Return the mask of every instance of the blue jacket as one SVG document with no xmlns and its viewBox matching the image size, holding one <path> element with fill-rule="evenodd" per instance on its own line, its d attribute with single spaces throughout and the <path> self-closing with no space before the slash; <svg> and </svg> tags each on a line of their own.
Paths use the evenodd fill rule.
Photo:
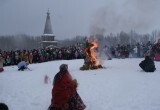
<svg viewBox="0 0 160 110">
<path fill-rule="evenodd" d="M 27 69 L 28 68 L 26 62 L 24 61 L 22 61 L 18 63 L 17 67 L 20 68 L 23 66 Z"/>
</svg>

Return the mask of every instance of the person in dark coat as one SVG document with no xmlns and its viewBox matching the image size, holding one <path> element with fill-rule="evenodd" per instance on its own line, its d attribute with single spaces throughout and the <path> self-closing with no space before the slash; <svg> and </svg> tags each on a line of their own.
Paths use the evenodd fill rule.
<svg viewBox="0 0 160 110">
<path fill-rule="evenodd" d="M 145 72 L 154 72 L 156 70 L 154 62 L 149 56 L 150 55 L 146 55 L 145 58 L 146 59 L 142 61 L 139 65 Z"/>
<path fill-rule="evenodd" d="M 53 83 L 52 95 L 51 104 L 49 108 L 47 109 L 50 110 L 84 110 L 86 107 L 83 102 L 76 90 L 78 84 L 76 79 L 73 80 L 69 72 L 68 71 L 68 65 L 66 64 L 62 64 L 60 67 L 60 71 L 55 75 Z"/>
</svg>

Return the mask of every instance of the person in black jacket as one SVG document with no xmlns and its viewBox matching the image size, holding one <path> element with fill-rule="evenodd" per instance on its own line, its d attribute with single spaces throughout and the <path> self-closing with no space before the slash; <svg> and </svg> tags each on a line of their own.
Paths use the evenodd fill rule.
<svg viewBox="0 0 160 110">
<path fill-rule="evenodd" d="M 142 61 L 139 65 L 145 72 L 154 72 L 156 70 L 154 62 L 149 56 L 150 55 L 146 55 L 145 58 L 146 59 Z"/>
</svg>

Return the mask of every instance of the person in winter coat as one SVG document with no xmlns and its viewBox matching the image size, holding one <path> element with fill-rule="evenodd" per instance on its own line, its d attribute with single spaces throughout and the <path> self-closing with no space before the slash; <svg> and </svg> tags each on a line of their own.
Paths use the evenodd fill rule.
<svg viewBox="0 0 160 110">
<path fill-rule="evenodd" d="M 60 71 L 55 75 L 53 83 L 52 95 L 51 104 L 48 109 L 49 110 L 84 110 L 86 107 L 83 102 L 76 90 L 78 84 L 76 80 L 73 80 L 69 72 L 68 71 L 68 65 L 66 64 L 62 64 L 60 67 Z"/>
<path fill-rule="evenodd" d="M 4 71 L 3 66 L 3 65 L 5 62 L 4 57 L 3 59 L 2 54 L 0 54 L 0 72 L 3 72 Z"/>
<path fill-rule="evenodd" d="M 30 69 L 26 66 L 29 65 L 29 62 L 22 61 L 18 63 L 17 68 L 18 66 L 18 71 L 24 71 L 26 69 Z"/>
<path fill-rule="evenodd" d="M 6 61 L 6 65 L 9 66 L 11 65 L 11 57 L 8 55 L 7 54 Z"/>
<path fill-rule="evenodd" d="M 154 72 L 156 70 L 154 62 L 149 56 L 150 55 L 146 55 L 145 58 L 146 59 L 142 61 L 139 65 L 145 72 Z"/>
<path fill-rule="evenodd" d="M 29 53 L 29 61 L 31 65 L 33 60 L 33 55 L 31 50 Z"/>
</svg>

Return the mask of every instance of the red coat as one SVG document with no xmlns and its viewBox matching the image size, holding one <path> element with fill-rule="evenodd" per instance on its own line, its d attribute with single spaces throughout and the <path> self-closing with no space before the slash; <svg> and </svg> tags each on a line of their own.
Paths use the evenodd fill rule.
<svg viewBox="0 0 160 110">
<path fill-rule="evenodd" d="M 75 88 L 71 75 L 68 73 L 63 73 L 65 72 L 61 73 L 60 72 L 56 74 L 59 74 L 55 76 L 54 83 L 52 91 L 52 95 L 51 104 L 52 107 L 60 108 L 66 104 L 69 100 L 70 99 L 74 96 L 76 91 Z M 58 76 L 58 78 L 55 77 Z"/>
</svg>

